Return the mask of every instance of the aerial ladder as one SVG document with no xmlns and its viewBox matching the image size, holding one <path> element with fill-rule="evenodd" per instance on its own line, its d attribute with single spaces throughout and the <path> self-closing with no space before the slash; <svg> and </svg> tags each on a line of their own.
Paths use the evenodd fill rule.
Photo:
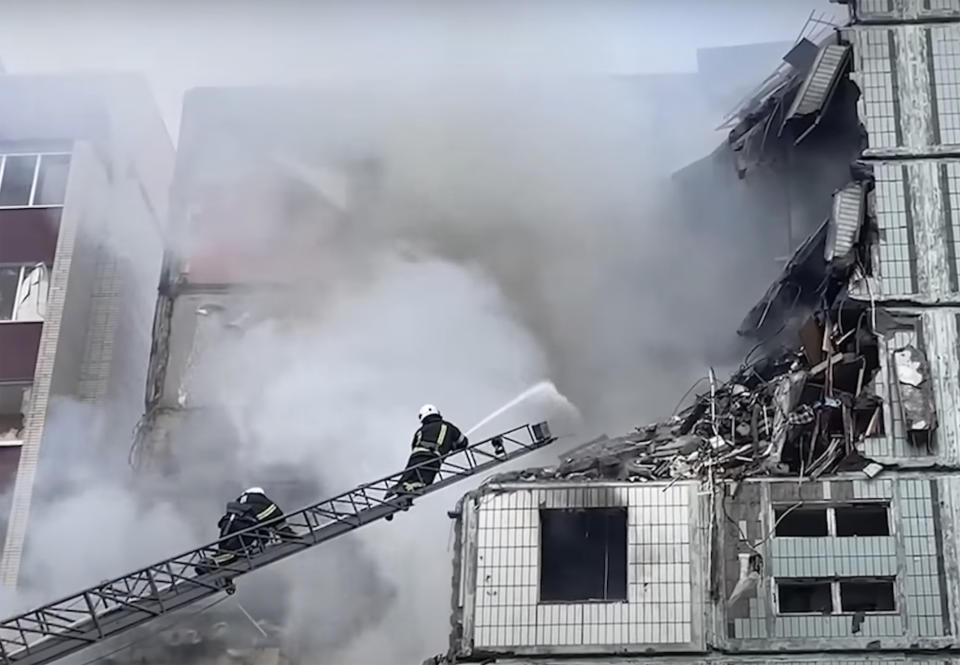
<svg viewBox="0 0 960 665">
<path fill-rule="evenodd" d="M 282 531 L 264 528 L 268 522 L 88 588 L 77 593 L 0 622 L 0 665 L 43 665 L 72 654 L 213 595 L 234 592 L 233 579 L 382 519 L 391 520 L 396 513 L 409 509 L 416 498 L 492 468 L 555 442 L 546 422 L 520 426 L 442 457 L 435 481 L 415 495 L 394 493 L 403 471 L 360 486 L 281 517 L 291 529 Z M 241 535 L 245 546 L 232 561 L 220 564 L 214 558 L 222 541 Z"/>
</svg>

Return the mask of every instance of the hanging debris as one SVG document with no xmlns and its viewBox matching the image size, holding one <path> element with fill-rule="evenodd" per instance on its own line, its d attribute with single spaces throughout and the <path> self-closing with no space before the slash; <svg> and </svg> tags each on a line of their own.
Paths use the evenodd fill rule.
<svg viewBox="0 0 960 665">
<path fill-rule="evenodd" d="M 927 443 L 929 433 L 936 429 L 937 421 L 936 411 L 930 382 L 927 362 L 924 354 L 914 346 L 906 346 L 893 352 L 893 366 L 899 394 L 900 409 L 909 440 L 914 444 Z"/>
<path fill-rule="evenodd" d="M 884 468 L 863 456 L 857 446 L 867 438 L 884 435 L 883 401 L 873 391 L 882 353 L 874 325 L 878 315 L 872 304 L 850 299 L 846 291 L 850 280 L 870 275 L 869 246 L 874 237 L 866 199 L 874 184 L 866 172 L 867 180 L 854 182 L 836 192 L 831 217 L 797 249 L 778 280 L 746 317 L 739 334 L 758 340 L 759 360 L 746 362 L 727 382 L 718 382 L 712 370 L 703 380 L 710 385 L 691 405 L 666 421 L 637 428 L 634 434 L 613 439 L 604 437 L 569 453 L 556 468 L 515 472 L 496 480 L 559 478 L 632 480 L 714 478 L 738 479 L 754 475 L 818 477 L 838 470 L 863 472 L 867 478 L 876 476 Z M 936 421 L 924 355 L 912 346 L 897 351 L 895 369 L 905 422 L 910 432 L 928 432 Z"/>
</svg>

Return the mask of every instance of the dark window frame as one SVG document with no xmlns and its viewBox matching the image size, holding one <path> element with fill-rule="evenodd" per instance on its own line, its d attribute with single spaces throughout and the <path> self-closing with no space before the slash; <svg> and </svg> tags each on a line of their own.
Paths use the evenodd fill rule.
<svg viewBox="0 0 960 665">
<path fill-rule="evenodd" d="M 844 538 L 895 537 L 895 524 L 892 518 L 892 501 L 888 499 L 873 500 L 872 499 L 831 502 L 823 502 L 817 501 L 805 502 L 800 506 L 783 502 L 774 503 L 770 510 L 773 538 Z M 837 510 L 843 511 L 852 510 L 860 507 L 870 509 L 883 508 L 886 513 L 886 533 L 862 534 L 840 533 L 837 521 Z M 810 512 L 817 511 L 824 511 L 826 519 L 826 532 L 819 535 L 790 535 L 778 534 L 777 530 L 780 525 L 781 515 L 788 512 L 792 513 L 802 511 Z"/>
<path fill-rule="evenodd" d="M 901 609 L 897 597 L 897 581 L 895 576 L 856 576 L 854 577 L 815 578 L 792 578 L 786 577 L 774 579 L 775 591 L 775 612 L 777 616 L 789 617 L 794 616 L 851 616 L 862 613 L 868 616 L 880 616 L 899 615 Z M 787 586 L 820 586 L 827 585 L 830 589 L 830 611 L 784 612 L 782 608 L 782 587 Z M 872 584 L 889 586 L 892 609 L 870 610 L 843 610 L 843 585 L 857 585 Z"/>
<path fill-rule="evenodd" d="M 792 537 L 817 538 L 829 536 L 829 511 L 827 506 L 807 506 L 795 508 L 774 506 L 774 537 Z M 817 528 L 817 533 L 785 533 L 789 526 L 803 515 L 822 512 L 822 529 Z M 802 526 L 809 526 L 808 524 Z"/>
<path fill-rule="evenodd" d="M 603 508 L 541 508 L 538 513 L 539 537 L 538 604 L 628 603 L 629 578 L 628 550 L 629 514 L 626 507 L 607 507 Z M 596 579 L 597 569 L 592 566 L 601 558 L 604 566 L 602 578 Z M 574 529 L 584 529 L 586 534 L 582 542 L 578 542 Z M 565 580 L 575 579 L 579 588 L 571 587 Z M 566 554 L 558 558 L 556 550 L 562 547 Z M 602 534 L 594 531 L 592 537 L 590 530 L 604 529 Z M 591 578 L 596 585 L 589 592 Z"/>
<path fill-rule="evenodd" d="M 864 501 L 834 506 L 834 526 L 836 538 L 864 537 L 883 537 L 892 536 L 891 507 L 889 502 Z M 852 512 L 858 509 L 863 509 L 868 512 L 872 511 L 875 515 L 881 508 L 884 513 L 883 524 L 885 528 L 885 533 L 840 533 L 848 530 L 845 525 L 842 529 L 839 517 L 841 512 Z M 852 517 L 849 526 L 854 526 L 858 523 Z M 868 515 L 864 513 L 860 518 L 864 518 Z"/>
<path fill-rule="evenodd" d="M 837 581 L 839 592 L 838 598 L 840 603 L 839 609 L 841 614 L 855 614 L 861 612 L 871 615 L 880 614 L 891 614 L 899 612 L 897 601 L 896 586 L 896 581 L 895 577 L 887 576 L 880 576 L 878 577 L 869 577 L 843 578 Z M 889 586 L 889 598 L 892 606 L 888 609 L 867 610 L 857 609 L 844 609 L 844 585 L 855 586 L 855 585 L 866 586 Z"/>
<path fill-rule="evenodd" d="M 834 609 L 833 594 L 833 587 L 830 580 L 820 579 L 777 579 L 777 613 L 784 616 L 799 616 L 822 615 L 833 614 Z M 795 611 L 784 611 L 783 604 L 784 588 L 814 588 L 816 587 L 822 588 L 826 593 L 826 599 L 829 604 L 829 612 L 825 612 L 821 610 Z"/>
</svg>

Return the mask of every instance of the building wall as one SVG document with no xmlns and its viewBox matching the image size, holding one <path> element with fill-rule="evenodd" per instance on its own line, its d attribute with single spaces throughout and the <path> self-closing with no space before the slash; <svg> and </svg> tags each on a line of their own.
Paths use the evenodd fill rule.
<svg viewBox="0 0 960 665">
<path fill-rule="evenodd" d="M 85 201 L 94 190 L 90 186 L 90 174 L 96 171 L 83 165 L 93 166 L 97 159 L 89 146 L 78 143 L 72 153 L 72 165 L 68 180 L 55 257 L 50 278 L 49 292 L 29 405 L 25 414 L 25 423 L 18 469 L 12 492 L 9 517 L 0 564 L 0 586 L 14 586 L 18 576 L 37 467 L 41 449 L 51 390 L 54 384 L 54 373 L 65 309 L 69 320 L 70 312 L 66 309 L 67 297 L 78 228 L 81 224 L 83 205 L 72 206 L 71 203 Z"/>
<path fill-rule="evenodd" d="M 47 420 L 58 415 L 55 397 L 79 400 L 95 407 L 93 422 L 77 423 L 76 445 L 96 446 L 90 453 L 128 455 L 135 425 L 143 413 L 143 391 L 151 345 L 151 325 L 163 245 L 161 215 L 165 209 L 174 151 L 162 125 L 137 122 L 135 131 L 94 133 L 96 140 L 75 142 L 52 270 L 46 316 L 43 324 L 17 474 L 10 499 L 9 524 L 0 562 L 0 585 L 16 585 L 27 534 L 27 525 L 41 461 L 56 458 L 56 451 L 44 453 Z M 102 102 L 126 103 L 108 95 Z"/>
<path fill-rule="evenodd" d="M 960 262 L 956 246 L 960 239 L 960 174 L 955 158 L 960 151 L 960 31 L 960 2 L 911 0 L 900 2 L 862 2 L 855 5 L 859 23 L 841 33 L 854 49 L 852 77 L 862 90 L 858 111 L 867 132 L 869 146 L 862 159 L 872 167 L 876 183 L 873 205 L 880 236 L 875 252 L 876 276 L 850 290 L 857 299 L 897 310 L 898 315 L 915 317 L 916 326 L 885 331 L 881 344 L 881 367 L 874 388 L 885 401 L 885 435 L 866 442 L 864 453 L 880 460 L 916 466 L 960 463 L 960 420 L 954 416 L 960 406 L 960 362 L 957 345 L 957 308 L 960 304 Z M 899 412 L 899 399 L 890 371 L 892 352 L 908 343 L 924 350 L 930 366 L 939 421 L 930 450 L 908 444 Z M 906 19 L 917 23 L 889 25 L 889 21 Z"/>
<path fill-rule="evenodd" d="M 699 487 L 704 515 L 699 540 L 712 555 L 699 555 L 700 565 L 713 571 L 691 597 L 693 617 L 701 606 L 707 619 L 700 643 L 710 662 L 843 663 L 888 662 L 892 663 L 953 662 L 960 618 L 960 572 L 957 565 L 960 537 L 960 417 L 960 261 L 957 246 L 960 236 L 960 0 L 860 0 L 850 6 L 858 21 L 840 34 L 853 49 L 853 79 L 862 91 L 857 108 L 869 141 L 861 159 L 873 172 L 877 185 L 870 204 L 880 232 L 874 260 L 875 276 L 851 288 L 851 295 L 863 301 L 880 337 L 880 369 L 873 388 L 884 400 L 884 433 L 862 443 L 861 453 L 888 466 L 873 480 L 862 473 L 839 474 L 827 480 L 746 480 L 712 497 L 708 487 Z M 509 651 L 501 632 L 482 631 L 502 609 L 490 614 L 479 597 L 491 580 L 514 579 L 522 573 L 497 568 L 493 577 L 483 569 L 484 542 L 502 542 L 509 525 L 480 538 L 484 494 L 474 509 L 465 503 L 455 619 L 464 640 L 453 645 L 473 657 L 486 651 Z M 918 347 L 926 355 L 939 423 L 929 447 L 908 442 L 898 393 L 891 371 L 893 351 L 906 345 Z M 893 609 L 844 611 L 840 585 L 855 581 L 892 582 Z M 856 504 L 885 505 L 889 532 L 884 535 L 846 536 L 837 529 L 838 510 L 856 510 Z M 822 510 L 827 526 L 823 534 L 787 536 L 776 532 L 783 513 L 795 507 Z M 829 584 L 828 606 L 806 613 L 788 607 L 783 584 L 793 582 Z M 582 662 L 638 662 L 639 645 L 610 641 L 603 655 Z M 539 663 L 560 662 L 563 647 L 540 645 L 537 654 L 559 654 Z M 663 655 L 649 660 L 644 662 L 672 662 Z M 490 493 L 501 502 L 512 494 Z M 503 662 L 533 662 L 518 656 Z M 535 485 L 528 492 L 553 492 Z M 476 542 L 471 541 L 470 528 L 478 530 Z"/>
<path fill-rule="evenodd" d="M 960 573 L 954 564 L 960 544 L 960 480 L 951 475 L 911 472 L 868 479 L 861 474 L 849 474 L 826 481 L 748 480 L 735 489 L 729 484 L 717 488 L 712 508 L 714 526 L 704 516 L 712 513 L 707 489 L 691 482 L 634 484 L 557 482 L 529 485 L 493 485 L 467 496 L 461 506 L 454 584 L 453 652 L 471 660 L 499 653 L 553 656 L 698 652 L 749 653 L 798 653 L 862 650 L 878 653 L 954 648 L 960 609 Z M 625 602 L 549 603 L 541 601 L 541 509 L 626 507 L 628 512 L 628 594 Z M 830 519 L 830 531 L 818 536 L 786 536 L 776 532 L 784 509 L 855 509 L 857 505 L 885 506 L 889 520 L 887 535 L 849 536 L 838 531 L 835 513 Z M 832 611 L 800 614 L 781 609 L 780 584 L 812 581 L 835 583 Z M 839 602 L 840 583 L 891 580 L 895 607 L 888 611 L 845 611 Z M 742 582 L 741 559 L 755 553 L 763 560 L 757 582 L 737 597 L 734 592 Z"/>
<path fill-rule="evenodd" d="M 79 381 L 71 392 L 81 399 L 103 407 L 104 421 L 101 439 L 125 448 L 129 445 L 131 434 L 144 409 L 144 389 L 151 345 L 153 309 L 163 252 L 161 221 L 154 214 L 136 180 L 128 178 L 114 180 L 111 189 L 111 203 L 108 213 L 92 247 L 96 269 L 90 290 L 89 317 L 86 329 Z"/>
<path fill-rule="evenodd" d="M 500 652 L 549 654 L 622 651 L 684 652 L 704 649 L 703 594 L 706 569 L 700 531 L 696 484 L 650 484 L 644 485 L 614 484 L 586 487 L 574 484 L 531 487 L 508 486 L 479 494 L 465 505 L 475 514 L 468 521 L 469 531 L 462 536 L 466 555 L 462 569 L 464 585 L 460 599 L 463 635 L 461 646 L 465 652 Z M 539 509 L 573 509 L 619 507 L 627 508 L 627 602 L 546 603 L 539 599 Z"/>
<path fill-rule="evenodd" d="M 720 618 L 712 644 L 734 651 L 814 651 L 819 650 L 941 648 L 952 645 L 955 630 L 949 602 L 960 590 L 946 566 L 955 556 L 952 515 L 940 505 L 948 505 L 953 478 L 914 476 L 798 483 L 790 481 L 750 482 L 735 499 L 728 499 L 718 512 L 734 516 L 720 532 L 724 564 L 724 591 L 720 598 L 729 599 L 737 583 L 737 555 L 755 548 L 764 558 L 763 574 L 757 589 L 744 600 L 729 606 L 718 604 Z M 846 581 L 894 577 L 896 609 L 890 612 L 868 612 L 857 618 L 853 612 L 832 611 L 829 615 L 781 613 L 778 608 L 778 582 L 812 579 Z M 783 537 L 776 534 L 776 509 L 844 506 L 861 502 L 889 505 L 890 530 L 887 536 L 859 536 Z"/>
</svg>

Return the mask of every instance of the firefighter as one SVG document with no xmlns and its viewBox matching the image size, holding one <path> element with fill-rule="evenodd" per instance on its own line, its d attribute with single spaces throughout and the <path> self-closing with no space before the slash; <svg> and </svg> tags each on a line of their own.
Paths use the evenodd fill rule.
<svg viewBox="0 0 960 665">
<path fill-rule="evenodd" d="M 237 500 L 228 503 L 224 514 L 218 522 L 220 542 L 218 546 L 219 551 L 195 569 L 198 575 L 209 571 L 212 566 L 229 564 L 242 554 L 253 554 L 263 549 L 275 533 L 290 536 L 295 535 L 284 519 L 243 535 L 234 535 L 263 523 L 282 518 L 283 513 L 279 506 L 267 497 L 261 487 L 251 487 L 243 492 Z"/>
<path fill-rule="evenodd" d="M 411 454 L 404 472 L 394 492 L 407 494 L 419 492 L 433 482 L 441 466 L 441 458 L 449 453 L 467 448 L 469 444 L 467 437 L 453 424 L 443 419 L 436 405 L 423 405 L 419 412 L 420 426 L 413 437 Z"/>
<path fill-rule="evenodd" d="M 238 503 L 248 506 L 254 516 L 256 523 L 270 522 L 283 517 L 283 512 L 276 503 L 267 497 L 263 489 L 259 487 L 250 487 L 238 499 Z M 256 532 L 267 539 L 274 532 L 286 535 L 293 535 L 292 530 L 285 520 L 280 520 Z"/>
</svg>

